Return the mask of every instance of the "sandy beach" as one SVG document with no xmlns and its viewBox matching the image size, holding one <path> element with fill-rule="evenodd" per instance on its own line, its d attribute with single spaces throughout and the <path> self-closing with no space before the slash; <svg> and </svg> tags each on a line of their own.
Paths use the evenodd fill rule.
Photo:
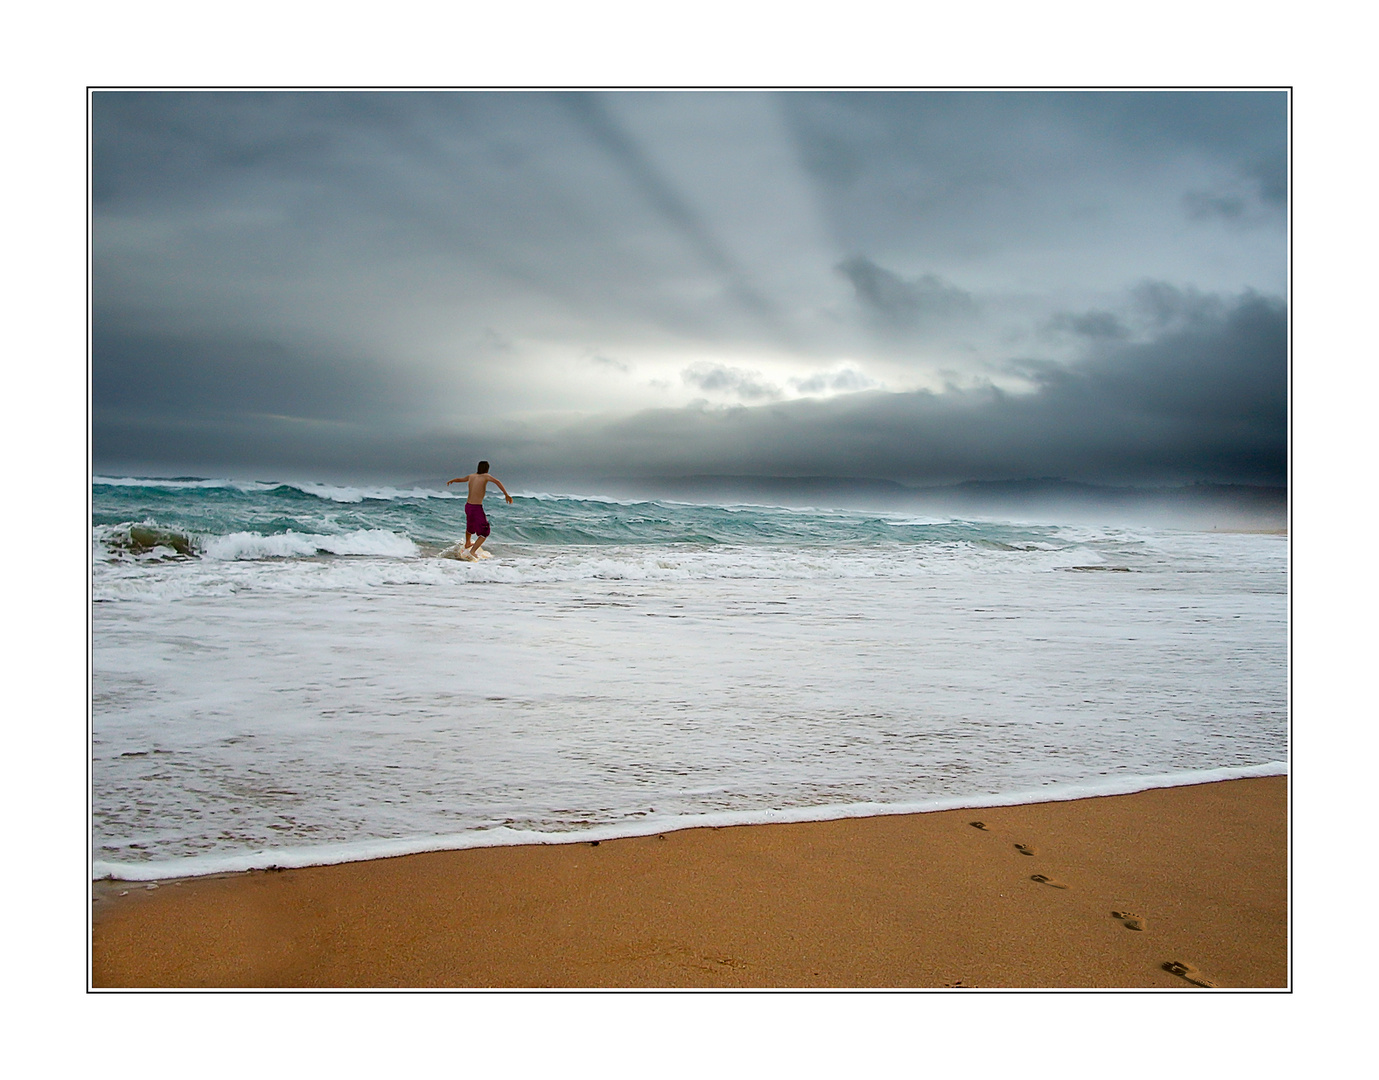
<svg viewBox="0 0 1379 1080">
<path fill-rule="evenodd" d="M 1163 988 L 1278 988 L 1288 986 L 1287 779 L 1273 776 L 1057 803 L 811 823 L 698 829 L 604 842 L 440 852 L 323 867 L 237 874 L 158 883 L 95 882 L 91 978 L 94 987 L 664 987 Z"/>
</svg>

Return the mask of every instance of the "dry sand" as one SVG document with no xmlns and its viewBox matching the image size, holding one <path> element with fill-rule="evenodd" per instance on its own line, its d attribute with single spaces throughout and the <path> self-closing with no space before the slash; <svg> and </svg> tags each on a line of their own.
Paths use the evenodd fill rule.
<svg viewBox="0 0 1379 1080">
<path fill-rule="evenodd" d="M 600 843 L 480 849 L 426 854 L 332 866 L 163 882 L 156 890 L 137 883 L 97 883 L 93 912 L 93 985 L 99 987 L 1019 987 L 1261 988 L 1288 986 L 1287 781 L 1278 776 L 1057 803 L 798 824 L 697 829 Z"/>
</svg>

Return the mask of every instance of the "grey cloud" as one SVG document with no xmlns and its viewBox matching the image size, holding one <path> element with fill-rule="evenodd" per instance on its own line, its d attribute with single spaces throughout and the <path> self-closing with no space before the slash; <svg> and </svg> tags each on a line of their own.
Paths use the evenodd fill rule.
<svg viewBox="0 0 1379 1080">
<path fill-rule="evenodd" d="M 920 482 L 1053 476 L 1089 481 L 1170 482 L 1193 479 L 1275 484 L 1287 482 L 1287 314 L 1280 300 L 1247 294 L 1219 303 L 1217 317 L 1171 328 L 1144 343 L 1102 341 L 1075 368 L 1044 368 L 1036 391 L 1018 396 L 994 389 L 896 394 L 867 392 L 821 401 L 797 401 L 736 411 L 658 410 L 600 430 L 596 440 L 618 446 L 616 459 L 649 475 L 687 472 L 768 475 L 812 475 L 842 467 L 864 476 Z M 602 456 L 591 442 L 581 451 L 596 463 Z"/>
<path fill-rule="evenodd" d="M 623 373 L 629 373 L 630 367 L 626 362 L 597 353 L 595 353 L 589 356 L 589 361 L 598 366 L 603 367 Z"/>
<path fill-rule="evenodd" d="M 906 477 L 1187 469 L 1278 472 L 1287 412 L 1277 405 L 1283 360 L 1265 381 L 1246 358 L 1287 354 L 1259 343 L 1282 317 L 1276 301 L 1240 295 L 1243 287 L 1277 294 L 1286 275 L 1286 96 L 1281 94 L 722 94 L 698 112 L 693 94 L 658 112 L 655 96 L 522 93 L 95 93 L 92 107 L 93 453 L 97 461 L 340 467 L 382 475 L 443 473 L 450 452 L 510 460 L 515 468 L 719 468 L 809 471 L 822 433 L 862 464 Z M 571 428 L 522 418 L 599 407 L 592 395 L 572 406 L 560 395 L 598 383 L 589 373 L 654 356 L 708 396 L 753 407 L 660 412 Z M 965 387 L 976 373 L 1018 369 L 1036 392 L 1022 397 L 975 390 L 926 396 L 880 393 L 855 369 L 791 378 L 851 359 L 904 366 L 920 338 Z M 792 403 L 762 375 L 733 366 L 766 345 L 796 392 L 841 397 Z M 725 155 L 712 169 L 683 169 L 700 151 Z M 715 118 L 732 113 L 732 136 L 715 143 Z M 735 182 L 749 162 L 763 169 L 756 185 Z M 1152 274 L 1121 307 L 1108 298 Z M 1013 363 L 1042 342 L 1055 353 Z M 1196 228 L 1178 228 L 1193 209 L 1207 215 Z M 626 393 L 641 393 L 649 381 L 624 379 Z"/>
<path fill-rule="evenodd" d="M 975 313 L 976 305 L 971 295 L 932 273 L 909 280 L 859 255 L 839 263 L 837 270 L 851 282 L 860 303 L 887 328 L 903 330 L 913 330 L 934 322 Z"/>
<path fill-rule="evenodd" d="M 525 292 L 564 306 L 579 306 L 581 278 L 562 275 L 558 263 L 530 256 L 569 227 L 572 210 L 539 168 L 520 168 L 504 152 L 503 132 L 520 144 L 541 131 L 547 154 L 579 142 L 552 102 L 538 95 L 210 93 L 99 93 L 93 103 L 93 204 L 98 316 L 104 298 L 154 258 L 177 263 L 170 271 L 178 302 L 202 304 L 223 321 L 224 297 L 281 277 L 310 296 L 297 306 L 298 317 L 329 339 L 339 322 L 335 299 L 360 280 L 366 281 L 364 303 L 377 307 L 454 294 L 458 279 L 471 294 L 475 275 L 485 279 L 485 292 Z M 149 307 L 169 304 L 164 296 L 139 297 Z"/>
<path fill-rule="evenodd" d="M 293 291 L 292 318 L 330 343 L 350 320 L 387 320 L 410 307 L 491 323 L 510 336 L 560 335 L 573 326 L 609 326 L 605 341 L 627 336 L 701 341 L 790 338 L 774 305 L 671 175 L 662 172 L 609 106 L 634 107 L 637 99 L 530 93 L 100 93 L 92 101 L 93 199 L 98 318 L 110 310 L 104 299 L 119 292 L 153 310 L 175 305 L 222 321 L 233 296 L 246 329 L 257 315 L 243 295 Z M 173 289 L 138 281 L 163 275 Z"/>
<path fill-rule="evenodd" d="M 1259 196 L 1263 202 L 1280 209 L 1285 206 L 1288 194 L 1288 176 L 1286 155 L 1282 152 L 1267 155 L 1244 170 L 1247 176 L 1256 183 Z"/>
<path fill-rule="evenodd" d="M 721 365 L 699 364 L 686 369 L 682 373 L 682 379 L 687 383 L 707 392 L 732 394 L 744 401 L 773 400 L 782 396 L 781 390 L 774 385 L 759 381 L 759 374 Z"/>
<path fill-rule="evenodd" d="M 279 416 L 294 401 L 292 394 L 240 396 L 236 409 L 221 408 L 194 426 L 176 407 L 133 415 L 117 408 L 100 409 L 93 421 L 100 462 L 218 462 L 273 471 L 293 464 L 324 474 L 440 475 L 449 461 L 481 455 L 505 463 L 505 475 L 542 481 L 607 476 L 647 477 L 698 474 L 805 476 L 838 472 L 915 484 L 1047 476 L 1101 483 L 1150 483 L 1192 480 L 1268 484 L 1287 482 L 1287 319 L 1283 301 L 1250 293 L 1227 299 L 1145 288 L 1164 305 L 1190 309 L 1194 318 L 1178 319 L 1145 340 L 1088 339 L 1084 360 L 1072 367 L 1035 365 L 1033 393 L 1013 395 L 990 387 L 941 393 L 865 390 L 823 400 L 776 401 L 751 407 L 662 409 L 563 427 L 476 417 L 461 434 L 438 424 L 425 431 L 369 422 L 370 417 L 340 409 L 334 423 L 291 423 Z M 749 374 L 706 364 L 687 374 L 718 390 L 735 393 L 751 382 Z M 219 375 L 209 385 L 228 386 Z"/>
<path fill-rule="evenodd" d="M 1205 328 L 1218 324 L 1225 317 L 1226 305 L 1220 296 L 1204 293 L 1192 287 L 1180 287 L 1164 281 L 1142 281 L 1131 290 L 1131 300 L 1133 309 L 1159 330 Z"/>
<path fill-rule="evenodd" d="M 1195 220 L 1219 218 L 1229 221 L 1238 221 L 1245 215 L 1247 207 L 1244 199 L 1236 195 L 1223 195 L 1197 191 L 1191 191 L 1184 195 L 1183 200 L 1185 209 L 1189 217 Z"/>
<path fill-rule="evenodd" d="M 1052 329 L 1069 331 L 1083 337 L 1113 339 L 1123 338 L 1129 336 L 1129 331 L 1118 316 L 1112 312 L 1101 310 L 1092 310 L 1080 314 L 1065 312 L 1056 314 L 1050 322 Z"/>
<path fill-rule="evenodd" d="M 173 417 L 183 420 L 269 415 L 307 420 L 391 424 L 415 413 L 417 399 L 435 393 L 436 387 L 403 371 L 354 356 L 328 353 L 279 341 L 228 334 L 199 333 L 194 335 L 123 330 L 104 324 L 93 331 L 92 392 L 100 411 L 124 416 Z"/>
<path fill-rule="evenodd" d="M 709 268 L 719 275 L 727 292 L 777 336 L 783 334 L 783 326 L 773 304 L 748 279 L 746 272 L 728 252 L 726 247 L 691 204 L 656 167 L 631 133 L 615 119 L 597 93 L 574 93 L 562 95 L 561 99 L 590 136 L 618 165 L 630 183 L 670 226 L 678 232 Z"/>
<path fill-rule="evenodd" d="M 1286 186 L 1287 95 L 1283 92 L 1102 92 L 1096 93 L 951 91 L 922 93 L 808 93 L 785 95 L 782 104 L 801 139 L 802 157 L 811 170 L 834 185 L 854 184 L 880 160 L 902 160 L 926 166 L 920 175 L 942 176 L 946 180 L 1006 183 L 1042 147 L 1056 156 L 1065 150 L 1059 139 L 1069 135 L 1103 158 L 1161 159 L 1167 153 L 1194 152 L 1225 161 L 1237 175 L 1255 177 L 1273 198 Z"/>
<path fill-rule="evenodd" d="M 806 379 L 792 379 L 791 384 L 799 393 L 814 394 L 830 391 L 842 393 L 859 391 L 874 388 L 878 385 L 876 381 L 849 367 L 840 371 L 831 373 L 819 373 Z"/>
<path fill-rule="evenodd" d="M 1140 415 L 1172 418 L 1178 422 L 1217 426 L 1217 438 L 1244 429 L 1269 436 L 1281 452 L 1287 441 L 1287 312 L 1282 300 L 1249 292 L 1232 299 L 1199 296 L 1179 290 L 1179 306 L 1191 310 L 1191 318 L 1173 323 L 1163 334 L 1147 342 L 1103 347 L 1079 369 L 1057 371 L 1047 376 L 1046 388 L 1062 394 L 1077 384 L 1096 399 L 1131 407 Z M 1161 299 L 1172 291 L 1160 286 L 1155 292 Z M 1276 464 L 1282 472 L 1282 456 Z"/>
<path fill-rule="evenodd" d="M 495 354 L 511 354 L 513 350 L 513 341 L 491 327 L 485 327 L 477 342 L 477 348 L 480 352 Z"/>
<path fill-rule="evenodd" d="M 1120 341 L 1158 338 L 1172 332 L 1209 332 L 1226 318 L 1229 305 L 1223 297 L 1188 287 L 1180 287 L 1164 281 L 1145 280 L 1137 283 L 1129 290 L 1119 312 L 1102 309 L 1094 309 L 1081 312 L 1057 311 L 1045 325 L 1050 332 L 1074 334 L 1094 350 Z M 1063 366 L 1050 362 L 1023 360 L 1011 362 L 1010 369 L 1025 372 L 1058 372 Z"/>
<path fill-rule="evenodd" d="M 934 92 L 930 93 L 801 93 L 783 97 L 781 109 L 795 136 L 802 165 L 815 180 L 821 202 L 840 246 L 888 258 L 893 252 L 911 251 L 933 264 L 953 254 L 968 259 L 989 256 L 1008 248 L 1105 230 L 1108 194 L 1134 186 L 1166 163 L 1190 161 L 1225 184 L 1241 185 L 1261 207 L 1282 208 L 1287 196 L 1287 94 L 1280 92 L 1084 93 Z M 1164 189 L 1156 196 L 1171 214 L 1183 192 Z M 1155 191 L 1143 186 L 1139 201 L 1153 200 Z"/>
</svg>

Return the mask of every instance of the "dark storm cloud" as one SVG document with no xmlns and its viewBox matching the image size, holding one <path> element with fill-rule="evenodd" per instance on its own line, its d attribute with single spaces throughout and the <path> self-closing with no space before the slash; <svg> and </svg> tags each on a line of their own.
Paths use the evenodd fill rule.
<svg viewBox="0 0 1379 1080">
<path fill-rule="evenodd" d="M 166 323 L 168 316 L 260 333 L 273 297 L 291 310 L 284 320 L 335 345 L 374 315 L 395 322 L 419 309 L 429 323 L 408 328 L 417 337 L 448 320 L 460 334 L 478 319 L 510 337 L 588 335 L 578 346 L 633 336 L 740 340 L 744 324 L 755 325 L 757 337 L 783 337 L 771 303 L 698 209 L 601 100 L 587 95 L 408 93 L 100 93 L 92 101 L 95 315 Z M 385 367 L 411 346 L 404 334 L 393 333 L 392 355 L 375 358 Z"/>
<path fill-rule="evenodd" d="M 226 410 L 195 426 L 171 409 L 133 421 L 114 408 L 96 419 L 97 437 L 107 442 L 112 460 L 148 460 L 150 440 L 188 464 L 212 461 L 271 471 L 296 466 L 326 476 L 376 474 L 385 460 L 394 475 L 433 475 L 439 461 L 487 455 L 519 480 L 581 482 L 593 477 L 665 477 L 712 474 L 757 476 L 850 475 L 915 483 L 1044 476 L 1103 483 L 1208 480 L 1265 484 L 1287 483 L 1287 318 L 1282 302 L 1250 293 L 1227 300 L 1156 285 L 1142 289 L 1141 299 L 1163 324 L 1160 333 L 1143 342 L 1093 337 L 1083 361 L 1075 366 L 1032 365 L 1037 389 L 1018 395 L 990 388 L 940 393 L 860 392 L 824 401 L 804 400 L 715 408 L 704 404 L 561 428 L 512 422 L 478 422 L 463 436 L 439 430 L 412 431 L 364 422 L 314 423 Z M 747 373 L 706 369 L 696 374 L 733 390 L 749 380 Z M 257 398 L 241 400 L 246 409 L 269 403 Z"/>
<path fill-rule="evenodd" d="M 1154 285 L 1142 290 L 1147 303 L 1156 304 L 1165 329 L 1151 340 L 1134 344 L 1102 338 L 1078 366 L 1043 368 L 1033 394 L 1009 394 L 993 388 L 950 393 L 859 394 L 824 402 L 789 402 L 749 409 L 659 411 L 632 418 L 587 438 L 583 448 L 592 466 L 636 468 L 646 475 L 695 472 L 752 475 L 834 473 L 841 469 L 870 478 L 948 480 L 1054 476 L 1091 481 L 1179 481 L 1200 478 L 1278 484 L 1286 480 L 1287 319 L 1281 302 L 1250 293 L 1225 301 Z M 619 449 L 601 454 L 593 444 L 605 441 Z M 810 432 L 808 447 L 798 444 L 798 431 Z"/>
<path fill-rule="evenodd" d="M 1131 293 L 1132 308 L 1138 313 L 1148 318 L 1152 325 L 1160 330 L 1204 330 L 1219 324 L 1225 316 L 1229 305 L 1228 299 L 1212 294 L 1205 294 L 1194 288 L 1176 286 L 1170 283 L 1157 281 L 1146 281 L 1135 286 Z"/>
<path fill-rule="evenodd" d="M 203 332 L 188 335 L 126 332 L 100 325 L 93 331 L 93 352 L 101 361 L 92 368 L 92 391 L 103 412 L 129 417 L 199 419 L 268 415 L 319 421 L 344 421 L 386 425 L 410 414 L 423 387 L 356 357 L 324 353 L 278 341 Z"/>
<path fill-rule="evenodd" d="M 93 96 L 93 452 L 97 466 L 304 469 L 432 476 L 452 457 L 498 456 L 536 477 L 568 470 L 809 474 L 840 460 L 868 475 L 906 479 L 1014 476 L 1272 478 L 1281 475 L 1285 423 L 1281 292 L 1286 281 L 1286 97 L 1281 94 L 976 94 L 98 93 Z M 702 395 L 716 404 L 648 410 Z M 946 393 L 890 392 L 950 382 Z"/>
<path fill-rule="evenodd" d="M 1191 158 L 1207 163 L 1240 186 L 1240 192 L 1222 195 L 1281 211 L 1287 196 L 1287 98 L 1283 93 L 935 93 L 788 94 L 782 105 L 797 139 L 801 162 L 818 181 L 828 216 L 841 242 L 854 250 L 891 251 L 917 244 L 920 253 L 980 251 L 993 244 L 1073 226 L 1068 216 L 1040 206 L 1042 188 L 1060 180 L 1073 198 L 1084 196 L 1094 205 L 1101 185 L 1112 176 L 1131 177 L 1146 165 Z"/>
<path fill-rule="evenodd" d="M 349 274 L 374 275 L 385 288 L 404 282 L 444 292 L 459 271 L 479 275 L 491 290 L 523 291 L 572 309 L 607 297 L 608 273 L 627 274 L 624 267 L 599 268 L 602 251 L 585 243 L 578 268 L 562 245 L 600 235 L 600 207 L 581 204 L 578 185 L 560 172 L 587 169 L 595 156 L 605 160 L 557 97 L 542 94 L 350 93 L 97 94 L 93 110 L 93 187 L 98 260 L 104 251 L 102 227 L 120 217 L 172 221 L 187 249 L 180 257 L 207 284 L 244 272 L 252 277 L 273 260 L 306 267 L 325 289 Z M 608 169 L 583 181 L 607 186 Z M 318 265 L 327 254 L 338 257 L 334 265 Z"/>
</svg>

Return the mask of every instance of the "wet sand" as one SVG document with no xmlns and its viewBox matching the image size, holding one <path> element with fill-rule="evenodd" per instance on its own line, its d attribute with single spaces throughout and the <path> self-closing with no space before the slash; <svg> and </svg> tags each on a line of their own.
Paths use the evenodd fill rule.
<svg viewBox="0 0 1379 1080">
<path fill-rule="evenodd" d="M 1276 776 L 1057 803 L 811 823 L 698 829 L 600 843 L 477 849 L 272 872 L 254 872 L 158 884 L 97 882 L 93 908 L 92 981 L 98 987 L 1128 987 L 1173 989 L 1286 987 L 1288 981 L 1287 780 Z"/>
</svg>

